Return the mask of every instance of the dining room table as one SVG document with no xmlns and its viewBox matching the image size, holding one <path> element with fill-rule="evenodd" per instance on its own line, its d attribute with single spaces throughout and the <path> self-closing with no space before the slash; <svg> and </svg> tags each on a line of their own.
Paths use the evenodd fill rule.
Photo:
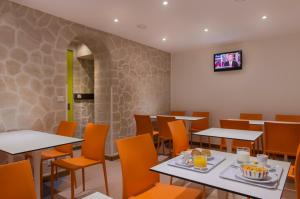
<svg viewBox="0 0 300 199">
<path fill-rule="evenodd" d="M 289 162 L 274 160 L 269 159 L 267 163 L 270 168 L 269 173 L 273 180 L 265 184 L 259 181 L 247 180 L 240 176 L 241 172 L 239 163 L 237 163 L 237 155 L 235 154 L 226 152 L 211 150 L 211 156 L 216 158 L 219 157 L 223 157 L 223 160 L 210 170 L 206 172 L 197 171 L 196 169 L 186 168 L 174 164 L 180 157 L 181 159 L 183 155 L 178 156 L 166 161 L 153 166 L 150 170 L 161 174 L 181 179 L 198 184 L 211 187 L 217 189 L 218 198 L 226 198 L 228 192 L 251 198 L 266 199 L 280 199 L 282 195 L 290 166 Z M 257 161 L 256 157 L 250 157 L 250 161 L 253 162 Z M 272 172 L 271 169 L 275 169 Z"/>
<path fill-rule="evenodd" d="M 153 115 L 149 117 L 151 118 L 149 119 L 156 120 L 157 118 L 157 116 L 171 117 L 175 117 L 176 120 L 184 120 L 182 121 L 186 122 L 186 127 L 188 130 L 187 132 L 189 132 L 190 127 L 191 129 L 191 125 L 193 121 L 201 120 L 207 118 L 205 117 L 188 116 L 181 116 L 165 115 Z M 190 134 L 189 136 L 190 138 L 190 142 L 192 146 L 192 134 Z"/>
<path fill-rule="evenodd" d="M 263 135 L 263 132 L 261 131 L 240 130 L 235 129 L 215 128 L 210 128 L 205 130 L 193 133 L 194 136 L 205 136 L 209 137 L 222 138 L 226 139 L 226 146 L 227 152 L 232 152 L 232 141 L 233 139 L 238 140 L 255 142 L 258 139 Z"/>
<path fill-rule="evenodd" d="M 32 161 L 34 181 L 36 193 L 38 199 L 40 198 L 40 171 L 41 151 L 50 148 L 67 144 L 73 144 L 78 143 L 83 141 L 83 139 L 58 135 L 50 133 L 43 132 L 30 130 L 19 130 L 17 131 L 13 131 L 0 133 L 0 151 L 5 152 L 8 156 L 8 162 L 13 162 L 16 155 L 25 154 L 30 154 Z"/>
</svg>

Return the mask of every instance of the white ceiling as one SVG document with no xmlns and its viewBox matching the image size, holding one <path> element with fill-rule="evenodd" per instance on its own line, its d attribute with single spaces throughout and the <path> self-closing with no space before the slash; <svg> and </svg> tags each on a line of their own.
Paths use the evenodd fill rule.
<svg viewBox="0 0 300 199">
<path fill-rule="evenodd" d="M 179 51 L 205 45 L 234 42 L 252 39 L 260 37 L 266 37 L 298 31 L 300 30 L 300 0 L 168 0 L 169 4 L 165 6 L 162 5 L 163 0 L 13 0 L 13 1 L 48 13 L 82 24 L 101 30 L 160 49 L 170 52 Z M 136 28 L 138 24 L 144 24 L 148 27 L 144 29 Z M 260 19 L 263 15 L 267 15 L 269 19 L 265 20 Z M 120 23 L 113 23 L 114 18 L 118 18 Z M 162 42 L 163 37 L 167 38 L 167 42 Z M 203 31 L 204 28 L 209 28 L 208 32 Z"/>
</svg>

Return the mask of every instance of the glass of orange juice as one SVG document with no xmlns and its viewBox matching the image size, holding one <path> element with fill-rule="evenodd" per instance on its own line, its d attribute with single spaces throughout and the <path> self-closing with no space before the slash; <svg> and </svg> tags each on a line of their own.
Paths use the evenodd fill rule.
<svg viewBox="0 0 300 199">
<path fill-rule="evenodd" d="M 203 155 L 196 155 L 198 156 L 194 156 L 193 160 L 194 164 L 194 167 L 200 169 L 205 169 L 207 166 L 207 157 Z"/>
</svg>

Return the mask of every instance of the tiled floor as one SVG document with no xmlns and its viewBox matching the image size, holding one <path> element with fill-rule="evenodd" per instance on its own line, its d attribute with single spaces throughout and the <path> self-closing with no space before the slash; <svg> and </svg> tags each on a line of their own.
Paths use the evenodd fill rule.
<svg viewBox="0 0 300 199">
<path fill-rule="evenodd" d="M 86 191 L 82 192 L 81 174 L 79 171 L 77 174 L 77 180 L 78 186 L 76 190 L 76 198 L 81 198 L 97 191 L 105 194 L 104 180 L 102 171 L 102 167 L 100 165 L 96 165 L 87 169 L 85 173 L 86 177 Z M 122 180 L 121 169 L 119 159 L 114 161 L 106 161 L 108 177 L 110 196 L 116 199 L 122 199 Z M 59 179 L 56 185 L 58 189 L 58 193 L 55 198 L 60 199 L 70 198 L 70 184 L 69 177 L 64 177 Z M 284 191 L 283 198 L 286 199 L 292 199 L 296 198 L 295 191 L 290 189 L 294 189 L 294 184 L 291 182 L 287 182 L 286 186 L 286 190 Z M 207 199 L 217 199 L 217 194 L 216 189 L 206 188 L 206 193 Z M 181 180 L 175 180 L 174 184 L 183 185 L 193 187 L 202 188 L 202 186 L 192 183 L 184 182 Z M 161 182 L 168 183 L 170 178 L 167 176 L 161 175 Z M 244 197 L 239 196 L 230 194 L 229 198 L 239 199 Z"/>
</svg>

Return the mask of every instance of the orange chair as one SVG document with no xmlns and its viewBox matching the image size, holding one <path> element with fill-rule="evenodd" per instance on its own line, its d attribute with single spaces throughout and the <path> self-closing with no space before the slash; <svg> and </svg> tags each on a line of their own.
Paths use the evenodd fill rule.
<svg viewBox="0 0 300 199">
<path fill-rule="evenodd" d="M 191 126 L 190 131 L 192 133 L 201 131 L 209 128 L 209 112 L 193 112 L 192 116 L 197 117 L 205 117 L 205 119 L 198 120 L 194 121 L 191 122 Z M 210 147 L 210 139 L 208 136 L 208 142 Z M 200 138 L 200 142 L 202 143 L 202 138 Z"/>
<path fill-rule="evenodd" d="M 166 141 L 170 143 L 168 144 L 171 145 L 172 139 L 172 135 L 169 128 L 168 123 L 169 122 L 176 121 L 175 117 L 161 116 L 157 116 L 158 127 L 159 129 L 158 141 L 157 148 L 157 152 L 159 152 L 159 148 L 161 143 L 163 146 L 163 152 L 164 154 L 165 143 Z"/>
<path fill-rule="evenodd" d="M 186 112 L 184 111 L 171 111 L 170 114 L 172 116 L 185 116 L 186 114 Z"/>
<path fill-rule="evenodd" d="M 0 165 L 0 198 L 7 199 L 36 199 L 36 195 L 34 186 L 34 182 L 31 167 L 29 160 L 23 160 L 25 161 L 21 161 L 3 165 Z"/>
<path fill-rule="evenodd" d="M 300 167 L 300 144 L 299 144 L 297 149 L 297 153 L 296 158 L 295 165 L 291 166 L 288 174 L 288 177 L 294 180 L 295 182 L 297 195 L 297 199 L 300 199 L 300 169 L 299 171 Z"/>
<path fill-rule="evenodd" d="M 82 153 L 80 157 L 60 159 L 52 162 L 51 167 L 51 198 L 53 198 L 54 192 L 53 184 L 54 182 L 54 169 L 57 167 L 63 168 L 70 171 L 71 175 L 71 198 L 74 199 L 75 175 L 75 171 L 81 168 L 82 172 L 83 186 L 83 191 L 85 191 L 85 175 L 84 168 L 98 164 L 103 164 L 103 170 L 105 182 L 106 194 L 109 195 L 108 188 L 107 177 L 105 161 L 104 152 L 105 154 L 105 143 L 109 128 L 108 125 L 101 124 L 96 124 L 88 123 L 85 129 L 84 137 L 84 141 L 82 145 Z"/>
<path fill-rule="evenodd" d="M 159 132 L 158 131 L 154 131 L 150 116 L 148 115 L 134 115 L 134 116 L 136 123 L 136 135 L 140 135 L 143 134 L 150 133 L 151 136 L 155 136 L 158 135 Z"/>
<path fill-rule="evenodd" d="M 72 144 L 68 144 L 66 145 L 58 146 L 52 149 L 48 150 L 42 151 L 41 155 L 40 170 L 40 193 L 42 199 L 43 197 L 43 161 L 51 159 L 55 159 L 66 156 L 70 156 L 73 157 L 73 151 Z M 73 122 L 63 121 L 59 124 L 57 131 L 57 135 L 72 137 L 75 135 L 77 124 L 77 122 Z"/>
<path fill-rule="evenodd" d="M 169 122 L 168 124 L 172 137 L 173 143 L 173 147 L 172 156 L 174 157 L 178 155 L 183 151 L 185 151 L 189 149 L 189 143 L 187 135 L 187 132 L 183 121 L 181 120 L 176 120 L 178 121 Z"/>
<path fill-rule="evenodd" d="M 198 198 L 198 199 L 202 198 L 202 191 L 194 189 L 176 186 L 172 185 L 168 185 L 159 183 L 159 174 L 154 172 L 150 171 L 150 168 L 158 163 L 158 159 L 153 142 L 150 135 L 141 135 L 139 136 L 121 139 L 116 142 L 118 150 L 121 163 L 122 172 L 123 190 L 123 199 L 129 199 L 127 198 L 138 199 L 156 199 L 160 198 L 177 199 L 182 199 L 186 198 L 193 199 Z"/>
<path fill-rule="evenodd" d="M 300 115 L 283 115 L 279 114 L 275 116 L 275 120 L 277 121 L 292 122 L 300 122 Z"/>
<path fill-rule="evenodd" d="M 240 119 L 247 120 L 261 120 L 263 119 L 263 115 L 261 114 L 246 113 L 240 113 Z"/>
<path fill-rule="evenodd" d="M 290 123 L 269 122 L 265 122 L 264 127 L 264 152 L 268 154 L 278 154 L 286 156 L 284 157 L 291 156 L 296 156 L 297 149 L 298 145 L 300 142 L 300 124 Z"/>
<path fill-rule="evenodd" d="M 221 128 L 231 129 L 244 130 L 249 130 L 249 121 L 241 120 L 220 120 L 220 124 Z M 249 141 L 235 140 L 234 139 L 232 145 L 234 150 L 237 147 L 246 147 L 250 148 L 251 152 L 253 149 L 254 143 Z M 225 139 L 222 139 L 221 146 L 221 148 L 226 148 L 226 146 Z"/>
</svg>

